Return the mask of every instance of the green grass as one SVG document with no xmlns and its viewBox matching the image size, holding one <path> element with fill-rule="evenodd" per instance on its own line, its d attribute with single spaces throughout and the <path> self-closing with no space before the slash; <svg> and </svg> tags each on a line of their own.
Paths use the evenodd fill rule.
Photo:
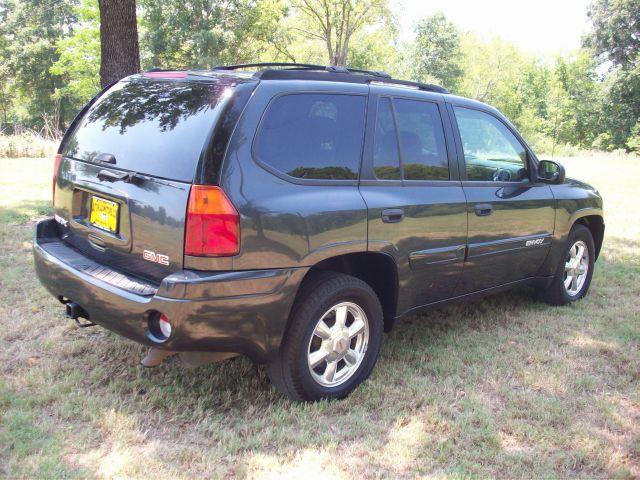
<svg viewBox="0 0 640 480">
<path fill-rule="evenodd" d="M 371 378 L 345 401 L 303 405 L 287 402 L 271 387 L 263 369 L 241 358 L 188 371 L 171 359 L 152 371 L 137 366 L 145 348 L 100 329 L 78 329 L 64 317 L 61 306 L 36 282 L 30 248 L 34 220 L 49 213 L 51 160 L 36 159 L 0 159 L 0 411 L 0 477 L 247 477 L 328 478 L 432 477 L 444 478 L 481 477 L 534 478 L 566 477 L 631 478 L 640 476 L 640 216 L 638 209 L 640 158 L 610 155 L 593 155 L 566 159 L 567 173 L 595 184 L 604 196 L 607 233 L 589 296 L 573 306 L 555 309 L 534 301 L 528 291 L 518 291 L 408 319 L 384 338 L 381 356 Z"/>
</svg>

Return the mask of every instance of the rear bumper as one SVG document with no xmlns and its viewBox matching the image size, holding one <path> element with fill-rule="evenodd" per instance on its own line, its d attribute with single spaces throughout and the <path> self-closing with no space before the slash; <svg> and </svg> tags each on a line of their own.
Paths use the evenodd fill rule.
<svg viewBox="0 0 640 480">
<path fill-rule="evenodd" d="M 116 333 L 143 344 L 169 350 L 230 352 L 245 355 L 260 363 L 271 361 L 279 348 L 285 332 L 288 316 L 299 285 L 306 272 L 305 268 L 225 272 L 203 272 L 183 270 L 167 277 L 157 286 L 143 285 L 146 289 L 138 285 L 113 280 L 114 275 L 91 275 L 87 263 L 94 262 L 66 244 L 59 238 L 57 224 L 52 218 L 37 223 L 34 241 L 34 255 L 36 272 L 42 284 L 56 297 L 63 297 L 77 303 L 89 314 L 90 320 Z M 173 329 L 170 339 L 163 343 L 155 343 L 148 334 L 148 318 L 155 312 L 164 313 L 171 321 Z"/>
</svg>

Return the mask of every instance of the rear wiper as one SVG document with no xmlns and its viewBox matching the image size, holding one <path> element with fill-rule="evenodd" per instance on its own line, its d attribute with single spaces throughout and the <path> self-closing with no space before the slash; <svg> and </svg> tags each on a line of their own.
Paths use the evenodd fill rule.
<svg viewBox="0 0 640 480">
<path fill-rule="evenodd" d="M 99 180 L 114 182 L 119 181 L 123 181 L 126 183 L 138 183 L 147 179 L 147 178 L 135 172 L 129 172 L 115 173 L 111 171 L 102 169 L 97 176 Z"/>
<path fill-rule="evenodd" d="M 117 173 L 104 169 L 99 172 L 97 176 L 99 180 L 114 182 L 121 181 L 132 184 L 138 184 L 145 181 L 149 181 L 160 184 L 183 190 L 183 187 L 174 183 L 134 172 L 125 172 Z"/>
</svg>

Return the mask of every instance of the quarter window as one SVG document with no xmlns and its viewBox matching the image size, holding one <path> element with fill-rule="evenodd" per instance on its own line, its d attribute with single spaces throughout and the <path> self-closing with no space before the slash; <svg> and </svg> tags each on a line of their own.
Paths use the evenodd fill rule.
<svg viewBox="0 0 640 480">
<path fill-rule="evenodd" d="M 501 122 L 491 115 L 475 110 L 459 107 L 454 107 L 455 114 L 462 142 L 468 180 L 475 181 L 490 181 L 525 182 L 529 180 L 527 165 L 527 154 L 525 149 L 512 132 Z"/>
<path fill-rule="evenodd" d="M 290 94 L 276 98 L 268 108 L 255 142 L 255 154 L 258 160 L 290 176 L 303 179 L 344 180 L 354 180 L 358 178 L 365 116 L 365 96 L 333 94 Z"/>
</svg>

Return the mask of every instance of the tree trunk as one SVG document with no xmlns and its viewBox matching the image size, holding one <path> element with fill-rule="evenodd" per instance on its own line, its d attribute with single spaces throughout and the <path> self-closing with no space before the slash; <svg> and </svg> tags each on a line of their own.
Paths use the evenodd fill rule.
<svg viewBox="0 0 640 480">
<path fill-rule="evenodd" d="M 135 0 L 99 0 L 101 52 L 100 80 L 102 88 L 126 76 L 140 72 L 140 65 Z"/>
</svg>

